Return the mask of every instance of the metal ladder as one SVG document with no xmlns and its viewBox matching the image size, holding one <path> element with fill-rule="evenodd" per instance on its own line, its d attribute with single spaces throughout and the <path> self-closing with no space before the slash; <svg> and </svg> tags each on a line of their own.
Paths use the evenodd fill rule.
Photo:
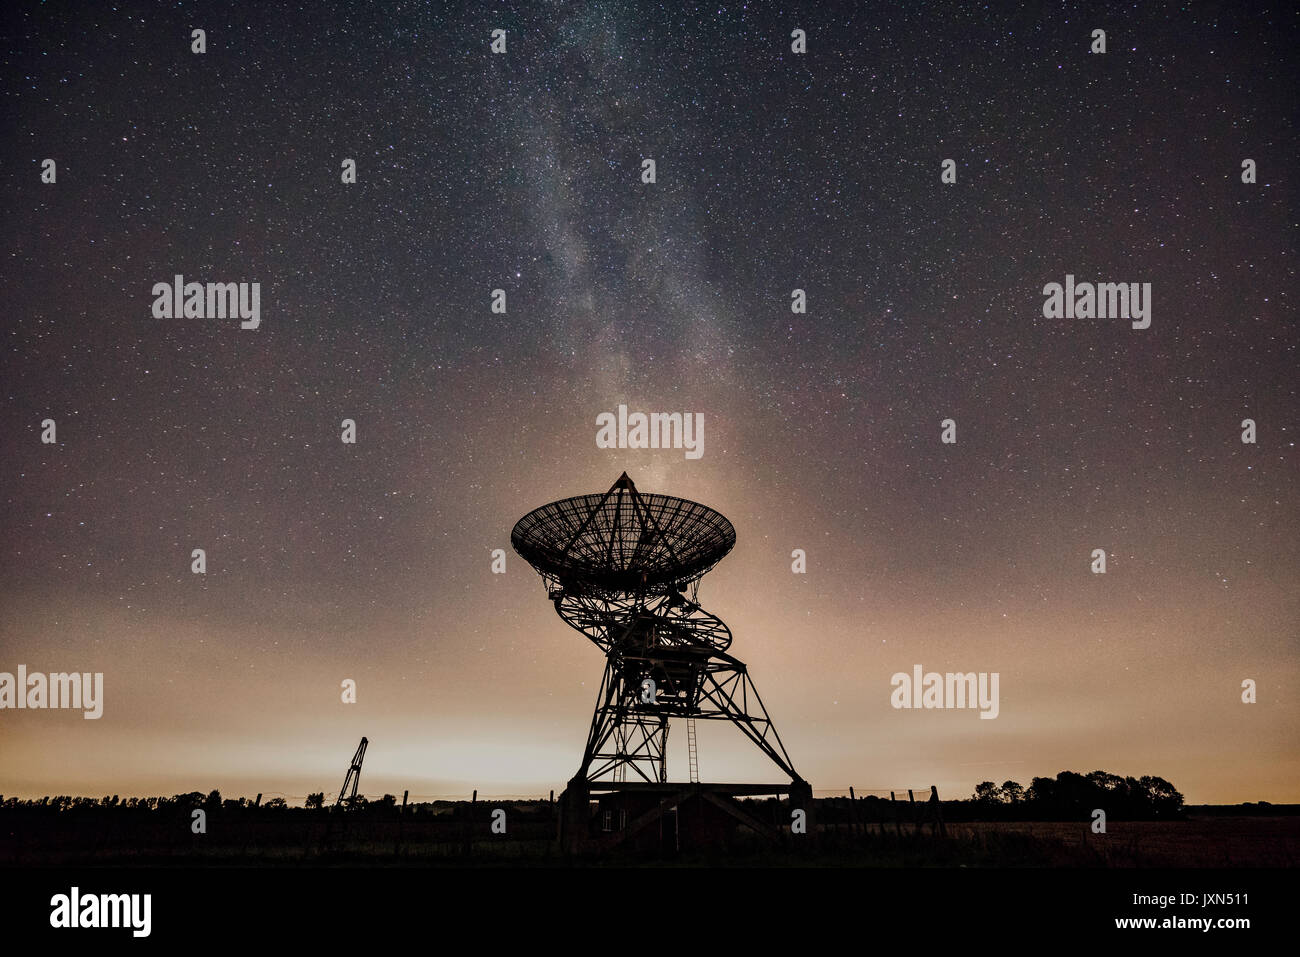
<svg viewBox="0 0 1300 957">
<path fill-rule="evenodd" d="M 626 781 L 627 755 L 627 738 L 625 730 L 621 724 L 615 727 L 615 754 L 619 760 L 614 769 L 613 779 L 617 782 L 622 782 Z"/>
<path fill-rule="evenodd" d="M 688 752 L 689 764 L 689 779 L 691 783 L 699 783 L 698 756 L 695 720 L 692 716 L 687 719 Z"/>
</svg>

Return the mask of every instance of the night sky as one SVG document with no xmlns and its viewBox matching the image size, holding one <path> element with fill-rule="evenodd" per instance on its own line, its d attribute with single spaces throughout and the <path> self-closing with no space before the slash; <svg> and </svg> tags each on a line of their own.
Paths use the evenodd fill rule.
<svg viewBox="0 0 1300 957">
<path fill-rule="evenodd" d="M 593 3 L 455 4 L 6 4 L 2 40 L 3 350 L 0 354 L 0 670 L 104 672 L 105 712 L 0 711 L 0 794 L 285 794 L 336 792 L 360 736 L 369 737 L 363 792 L 546 794 L 576 771 L 603 664 L 600 652 L 556 616 L 540 579 L 508 545 L 515 520 L 552 499 L 603 491 L 626 469 L 641 491 L 679 495 L 719 509 L 736 526 L 737 548 L 701 582 L 700 603 L 726 621 L 799 771 L 818 792 L 938 786 L 941 797 L 967 797 L 976 783 L 1091 770 L 1166 777 L 1192 802 L 1300 801 L 1296 265 L 1296 7 L 1242 11 L 1233 4 L 1059 6 Z M 892 709 L 890 675 L 924 669 L 1000 673 L 1000 712 Z M 1044 285 L 1076 281 L 1152 283 L 1151 328 L 1135 331 L 1126 319 L 1044 319 Z M 596 416 L 618 408 L 704 415 L 704 452 L 596 448 Z M 246 331 L 235 318 L 154 318 L 152 286 L 185 281 L 261 283 L 261 327 Z M 701 730 L 703 780 L 780 779 L 732 728 Z M 673 778 L 685 778 L 684 735 L 671 740 Z M 192 548 L 206 549 L 207 575 L 190 572 Z M 1091 573 L 1092 549 L 1107 550 L 1107 574 Z M 1093 29 L 1106 30 L 1107 53 L 1089 53 Z M 191 53 L 191 29 L 205 29 L 207 53 Z M 357 704 L 340 702 L 343 679 L 357 681 Z M 793 29 L 807 31 L 807 54 L 791 53 Z M 807 574 L 791 573 L 793 549 L 807 551 Z M 806 290 L 807 313 L 791 312 L 791 290 Z M 1258 703 L 1240 701 L 1245 678 L 1258 682 Z M 1242 419 L 1257 421 L 1257 443 L 1242 443 Z M 41 443 L 43 419 L 56 420 L 57 443 Z M 340 441 L 343 419 L 356 420 L 356 444 Z M 490 52 L 493 29 L 506 30 L 506 53 Z"/>
</svg>

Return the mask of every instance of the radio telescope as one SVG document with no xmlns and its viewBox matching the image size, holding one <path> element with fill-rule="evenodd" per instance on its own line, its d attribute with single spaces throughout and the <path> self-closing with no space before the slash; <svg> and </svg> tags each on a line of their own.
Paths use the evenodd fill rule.
<svg viewBox="0 0 1300 957">
<path fill-rule="evenodd" d="M 607 658 L 581 765 L 561 798 L 561 840 L 567 850 L 580 850 L 612 846 L 654 821 L 671 812 L 690 797 L 702 797 L 755 830 L 766 833 L 772 828 L 755 820 L 732 799 L 743 794 L 788 794 L 811 813 L 811 789 L 798 775 L 742 661 L 727 653 L 733 637 L 725 623 L 698 605 L 698 581 L 732 549 L 737 538 L 730 522 L 714 509 L 678 497 L 640 493 L 625 472 L 607 492 L 564 499 L 533 510 L 517 522 L 511 536 L 513 548 L 543 577 L 560 618 L 594 642 Z M 694 726 L 695 720 L 732 721 L 791 781 L 782 785 L 700 784 Z M 673 785 L 667 781 L 667 739 L 673 720 L 686 721 L 691 783 Z M 603 836 L 591 836 L 591 795 L 621 793 L 627 796 L 620 806 L 620 828 L 605 825 Z M 628 807 L 643 813 L 626 823 Z"/>
</svg>

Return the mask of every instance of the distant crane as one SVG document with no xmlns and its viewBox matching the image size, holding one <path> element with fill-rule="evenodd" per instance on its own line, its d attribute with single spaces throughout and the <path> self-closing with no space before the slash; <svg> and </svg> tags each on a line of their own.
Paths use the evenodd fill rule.
<svg viewBox="0 0 1300 957">
<path fill-rule="evenodd" d="M 334 806 L 338 807 L 346 800 L 350 801 L 356 798 L 358 790 L 362 764 L 368 743 L 367 738 L 363 736 L 345 777 L 344 782 Z M 352 789 L 349 795 L 349 783 Z"/>
</svg>

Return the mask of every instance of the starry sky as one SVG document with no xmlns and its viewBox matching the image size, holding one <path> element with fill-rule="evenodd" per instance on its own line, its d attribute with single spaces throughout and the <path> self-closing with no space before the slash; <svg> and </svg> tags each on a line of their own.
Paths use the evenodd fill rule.
<svg viewBox="0 0 1300 957">
<path fill-rule="evenodd" d="M 540 579 L 508 546 L 515 520 L 545 501 L 604 490 L 626 469 L 640 489 L 703 501 L 735 524 L 737 547 L 700 585 L 701 604 L 726 621 L 800 773 L 819 792 L 937 786 L 943 797 L 967 797 L 976 783 L 1091 770 L 1164 776 L 1194 802 L 1300 801 L 1297 431 L 1296 8 L 1213 4 L 712 4 L 591 1 L 559 4 L 6 4 L 2 16 L 3 349 L 0 353 L 0 670 L 104 672 L 105 713 L 0 711 L 0 794 L 334 793 L 360 736 L 370 738 L 361 790 L 421 796 L 557 792 L 577 768 L 603 664 L 600 652 L 556 616 Z M 891 674 L 925 669 L 1000 673 L 1000 716 L 890 708 Z M 261 282 L 261 322 L 152 317 L 152 285 L 178 274 L 194 282 Z M 705 452 L 596 448 L 596 415 L 629 409 L 703 413 Z M 1152 322 L 1043 318 L 1043 286 L 1077 280 L 1152 283 Z M 704 780 L 780 780 L 732 728 L 701 726 Z M 683 735 L 670 741 L 672 777 L 686 777 Z M 206 549 L 207 575 L 190 573 L 191 549 Z M 1107 574 L 1090 572 L 1092 549 L 1107 550 Z M 1107 53 L 1088 53 L 1096 28 L 1107 30 Z M 205 29 L 207 53 L 191 53 L 191 29 Z M 43 419 L 56 420 L 57 444 L 40 442 Z M 340 442 L 342 419 L 357 422 L 356 444 Z M 793 29 L 807 31 L 807 53 L 790 52 Z M 807 551 L 807 574 L 791 573 L 794 548 Z M 1257 444 L 1240 441 L 1245 417 L 1257 421 Z M 339 700 L 344 678 L 357 681 L 357 703 Z M 1240 701 L 1245 678 L 1258 682 L 1258 703 Z M 341 183 L 343 159 L 356 159 L 357 183 Z M 40 182 L 44 158 L 57 160 L 57 182 Z M 945 418 L 957 422 L 957 444 L 940 443 Z M 807 313 L 790 311 L 794 288 L 807 291 Z M 493 29 L 506 30 L 506 53 L 489 51 Z"/>
</svg>

